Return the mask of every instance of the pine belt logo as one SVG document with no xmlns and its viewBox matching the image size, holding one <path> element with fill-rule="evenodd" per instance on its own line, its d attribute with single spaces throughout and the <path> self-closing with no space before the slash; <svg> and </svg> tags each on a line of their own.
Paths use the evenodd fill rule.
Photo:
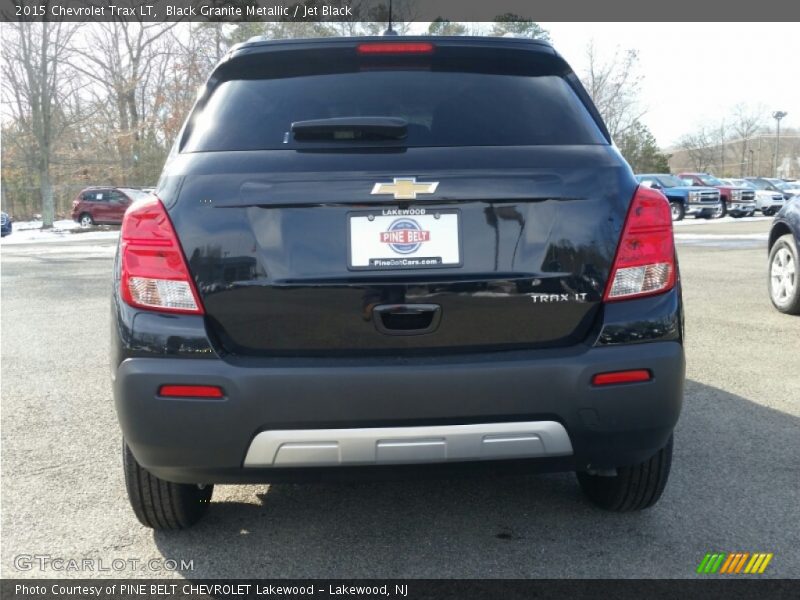
<svg viewBox="0 0 800 600">
<path fill-rule="evenodd" d="M 763 574 L 773 557 L 773 553 L 758 553 L 739 552 L 735 553 L 706 553 L 695 571 L 699 574 Z"/>
<path fill-rule="evenodd" d="M 388 230 L 380 233 L 381 242 L 388 244 L 393 251 L 399 254 L 410 254 L 417 251 L 423 242 L 430 241 L 430 232 L 423 229 L 414 219 L 406 218 L 401 218 L 393 221 L 389 226 Z"/>
</svg>

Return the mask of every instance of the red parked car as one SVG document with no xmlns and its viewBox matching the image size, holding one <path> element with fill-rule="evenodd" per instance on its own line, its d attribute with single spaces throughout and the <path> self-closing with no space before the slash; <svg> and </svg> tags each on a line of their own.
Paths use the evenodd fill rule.
<svg viewBox="0 0 800 600">
<path fill-rule="evenodd" d="M 681 173 L 677 176 L 688 186 L 716 187 L 720 191 L 721 201 L 719 211 L 714 216 L 718 218 L 723 217 L 728 214 L 735 218 L 754 215 L 756 209 L 755 190 L 727 185 L 712 175 L 705 173 Z"/>
<path fill-rule="evenodd" d="M 79 193 L 73 202 L 71 218 L 83 227 L 87 227 L 97 224 L 121 224 L 124 213 L 133 201 L 148 198 L 149 194 L 141 190 L 129 188 L 97 187 L 91 187 L 83 190 Z"/>
</svg>

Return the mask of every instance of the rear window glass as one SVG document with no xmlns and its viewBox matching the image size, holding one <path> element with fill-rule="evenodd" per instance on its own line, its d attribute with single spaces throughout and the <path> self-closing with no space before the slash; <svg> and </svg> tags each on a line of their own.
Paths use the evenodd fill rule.
<svg viewBox="0 0 800 600">
<path fill-rule="evenodd" d="M 151 195 L 143 191 L 134 189 L 126 188 L 120 188 L 122 192 L 133 200 L 144 200 L 149 198 Z"/>
<path fill-rule="evenodd" d="M 220 84 L 202 110 L 194 116 L 183 152 L 302 148 L 321 145 L 350 147 L 363 141 L 295 141 L 290 132 L 292 121 L 349 117 L 400 117 L 408 122 L 408 136 L 402 140 L 381 141 L 377 145 L 402 146 L 481 146 L 606 144 L 605 140 L 586 109 L 563 78 L 553 75 L 531 76 L 456 72 L 404 71 L 364 71 L 359 72 L 270 79 L 236 79 Z"/>
</svg>

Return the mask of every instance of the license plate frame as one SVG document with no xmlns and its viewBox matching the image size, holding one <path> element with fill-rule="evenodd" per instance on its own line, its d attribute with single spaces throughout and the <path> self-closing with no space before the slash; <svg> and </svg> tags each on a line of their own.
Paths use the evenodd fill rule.
<svg viewBox="0 0 800 600">
<path fill-rule="evenodd" d="M 402 209 L 390 207 L 367 210 L 348 211 L 346 215 L 347 223 L 347 269 L 353 271 L 396 271 L 420 269 L 436 269 L 459 268 L 463 266 L 463 249 L 462 216 L 460 209 L 454 208 L 437 209 L 423 208 Z M 359 242 L 354 237 L 363 235 L 365 230 L 370 228 L 380 234 L 389 233 L 393 224 L 395 233 L 398 229 L 418 230 L 419 235 L 428 234 L 429 239 L 420 241 L 418 250 L 408 251 L 408 247 L 414 245 L 414 241 L 404 244 L 395 244 L 381 240 L 386 246 L 387 252 L 378 252 L 376 256 L 369 256 L 370 250 L 355 249 L 354 244 Z M 455 241 L 448 240 L 429 249 L 422 247 L 442 235 L 451 237 L 455 235 Z M 417 227 L 394 224 L 400 220 L 416 222 Z M 354 219 L 363 219 L 370 224 L 377 221 L 374 225 L 364 226 L 364 221 L 356 222 L 358 231 L 354 233 Z M 406 252 L 398 252 L 393 249 L 398 246 Z M 375 243 L 370 239 L 369 247 L 375 248 Z M 372 261 L 386 261 L 387 264 L 377 264 Z M 438 252 L 444 247 L 446 253 Z M 380 225 L 386 225 L 385 231 Z"/>
</svg>

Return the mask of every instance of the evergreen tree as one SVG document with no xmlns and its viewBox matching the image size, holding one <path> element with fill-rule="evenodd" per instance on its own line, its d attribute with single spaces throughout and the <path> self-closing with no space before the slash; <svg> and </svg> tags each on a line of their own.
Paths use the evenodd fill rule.
<svg viewBox="0 0 800 600">
<path fill-rule="evenodd" d="M 492 29 L 490 35 L 499 37 L 507 34 L 511 34 L 515 36 L 550 41 L 550 36 L 548 31 L 532 20 L 526 19 L 512 13 L 506 13 L 495 17 Z"/>
<path fill-rule="evenodd" d="M 428 29 L 428 35 L 447 36 L 456 36 L 465 35 L 468 29 L 462 24 L 457 22 L 453 22 L 437 17 L 430 25 Z"/>
<path fill-rule="evenodd" d="M 655 138 L 646 125 L 637 120 L 629 129 L 616 140 L 619 150 L 636 173 L 669 173 L 669 156 L 660 151 Z"/>
</svg>

